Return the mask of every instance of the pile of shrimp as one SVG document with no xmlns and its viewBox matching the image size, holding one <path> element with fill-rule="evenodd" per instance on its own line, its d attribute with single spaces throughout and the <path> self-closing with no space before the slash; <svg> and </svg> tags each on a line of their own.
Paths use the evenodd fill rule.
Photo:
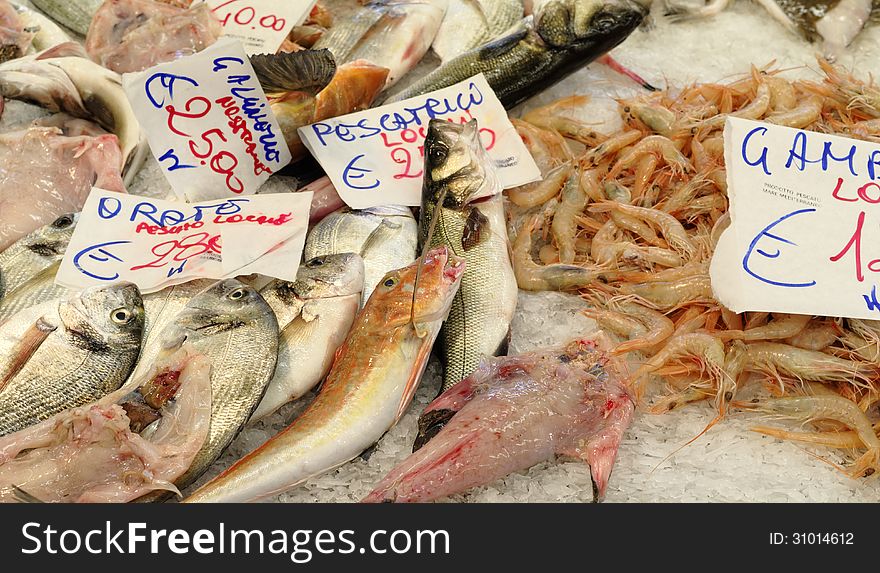
<svg viewBox="0 0 880 573">
<path fill-rule="evenodd" d="M 845 466 L 837 466 L 854 477 L 873 475 L 880 467 L 880 414 L 880 321 L 757 312 L 733 313 L 714 300 L 708 273 L 713 248 L 729 219 L 722 132 L 727 115 L 880 142 L 880 89 L 820 60 L 822 81 L 788 81 L 777 70 L 753 68 L 747 76 L 727 84 L 694 84 L 682 90 L 657 92 L 618 102 L 623 128 L 606 135 L 566 115 L 564 110 L 586 103 L 586 96 L 567 97 L 512 121 L 541 169 L 544 180 L 507 191 L 514 266 L 519 287 L 528 290 L 575 290 L 592 304 L 587 314 L 624 341 L 612 351 L 618 355 L 630 354 L 639 365 L 628 380 L 633 395 L 648 412 L 662 413 L 691 402 L 712 400 L 717 414 L 707 429 L 724 417 L 732 407 L 755 410 L 813 425 L 808 432 L 761 426 L 754 429 L 772 436 L 845 450 Z M 736 401 L 743 387 L 755 384 L 765 399 Z M 666 391 L 645 396 L 657 383 L 664 382 Z"/>
</svg>

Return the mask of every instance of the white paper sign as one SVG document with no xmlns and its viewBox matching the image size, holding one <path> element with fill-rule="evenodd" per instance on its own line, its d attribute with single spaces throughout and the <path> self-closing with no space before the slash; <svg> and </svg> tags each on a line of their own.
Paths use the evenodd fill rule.
<svg viewBox="0 0 880 573">
<path fill-rule="evenodd" d="M 256 273 L 291 281 L 295 279 L 304 245 L 312 192 L 284 193 L 231 198 L 197 203 L 187 203 L 146 198 L 93 188 L 82 210 L 79 221 L 56 277 L 57 283 L 70 288 L 80 288 L 122 280 L 134 282 L 145 294 L 198 278 L 222 279 L 245 274 Z"/>
<path fill-rule="evenodd" d="M 483 144 L 494 161 L 503 188 L 507 189 L 540 179 L 540 171 L 509 119 L 506 111 L 481 73 L 480 74 L 455 85 L 421 96 L 360 112 L 326 120 L 298 129 L 303 142 L 325 170 L 344 201 L 352 208 L 360 209 L 387 204 L 415 206 L 420 205 L 423 174 L 423 146 L 429 121 L 436 118 L 462 123 L 477 118 Z"/>
<path fill-rule="evenodd" d="M 275 53 L 293 27 L 302 23 L 315 4 L 317 0 L 206 0 L 209 6 L 224 27 L 224 35 L 240 39 L 248 54 Z"/>
<path fill-rule="evenodd" d="M 280 129 L 247 56 L 238 40 L 221 38 L 218 42 L 200 53 L 156 66 L 142 72 L 123 75 L 123 85 L 134 112 L 146 135 L 152 151 L 175 192 L 180 198 L 192 201 L 253 194 L 267 178 L 290 162 L 291 156 Z"/>
<path fill-rule="evenodd" d="M 714 295 L 721 303 L 735 311 L 766 311 L 875 319 L 880 319 L 880 175 L 880 146 L 866 142 L 730 117 L 724 131 L 731 225 L 721 236 L 709 267 Z"/>
</svg>

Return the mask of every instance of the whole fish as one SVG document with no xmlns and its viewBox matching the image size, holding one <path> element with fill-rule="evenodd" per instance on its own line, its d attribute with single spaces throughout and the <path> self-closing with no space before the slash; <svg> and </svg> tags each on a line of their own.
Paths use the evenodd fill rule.
<svg viewBox="0 0 880 573">
<path fill-rule="evenodd" d="M 104 0 L 32 0 L 33 4 L 49 17 L 81 35 L 86 35 L 94 15 L 102 4 Z"/>
<path fill-rule="evenodd" d="M 449 0 L 447 11 L 431 47 L 443 62 L 447 61 L 485 43 L 506 32 L 524 17 L 524 5 L 522 0 Z"/>
<path fill-rule="evenodd" d="M 313 47 L 330 49 L 338 63 L 364 60 L 378 66 L 389 69 L 385 88 L 392 86 L 420 62 L 431 45 L 443 20 L 447 7 L 447 0 L 376 0 L 361 7 L 351 19 L 337 23 L 315 43 Z"/>
<path fill-rule="evenodd" d="M 3 319 L 5 299 L 43 271 L 59 262 L 62 258 L 75 228 L 78 217 L 78 213 L 63 215 L 51 223 L 42 227 L 20 239 L 0 253 L 0 323 Z"/>
<path fill-rule="evenodd" d="M 25 310 L 0 325 L 0 436 L 15 432 L 41 421 L 63 410 L 92 402 L 119 388 L 132 371 L 139 353 L 144 321 L 144 311 L 140 292 L 134 284 L 118 283 L 110 286 L 91 288 L 55 303 L 51 302 Z"/>
<path fill-rule="evenodd" d="M 374 289 L 389 271 L 403 267 L 417 258 L 418 226 L 410 208 L 398 206 L 381 206 L 362 210 L 353 210 L 346 207 L 328 215 L 313 227 L 306 239 L 304 254 L 306 260 L 322 255 L 353 252 L 360 254 L 364 262 L 364 286 L 361 305 L 366 303 Z"/>
<path fill-rule="evenodd" d="M 53 112 L 63 111 L 76 117 L 91 119 L 117 136 L 122 158 L 116 168 L 122 172 L 124 183 L 129 185 L 149 154 L 148 144 L 123 90 L 120 75 L 88 59 L 80 46 L 73 44 L 62 44 L 42 53 L 16 59 L 0 64 L 0 95 L 7 98 L 21 100 L 40 105 Z"/>
<path fill-rule="evenodd" d="M 20 19 L 25 29 L 33 34 L 32 45 L 36 51 L 43 51 L 58 45 L 71 41 L 70 36 L 60 27 L 56 23 L 37 11 L 13 1 L 12 5 L 18 13 Z"/>
<path fill-rule="evenodd" d="M 603 498 L 621 439 L 632 419 L 634 405 L 622 382 L 621 372 L 615 369 L 606 353 L 597 349 L 597 339 L 575 341 L 563 349 L 541 351 L 487 360 L 469 377 L 440 396 L 427 407 L 422 419 L 451 418 L 439 433 L 390 472 L 363 501 L 370 502 L 421 502 L 433 500 L 486 484 L 560 455 L 581 459 L 590 465 L 595 501 Z"/>
<path fill-rule="evenodd" d="M 409 404 L 426 366 L 432 345 L 457 290 L 465 263 L 443 246 L 427 253 L 420 276 L 418 290 L 414 289 L 419 262 L 388 274 L 357 318 L 314 402 L 291 425 L 193 494 L 186 502 L 232 502 L 262 499 L 289 489 L 316 475 L 326 472 L 351 460 L 380 439 L 399 419 Z"/>
<path fill-rule="evenodd" d="M 482 72 L 504 106 L 509 109 L 563 79 L 575 71 L 605 54 L 626 39 L 645 17 L 646 9 L 630 0 L 549 0 L 535 16 L 526 17 L 520 24 L 505 35 L 452 59 L 410 86 L 388 99 L 385 103 L 404 100 L 455 84 Z"/>
<path fill-rule="evenodd" d="M 44 502 L 126 502 L 156 490 L 180 493 L 172 482 L 187 469 L 207 436 L 210 420 L 210 361 L 186 346 L 153 367 L 132 391 L 123 388 L 90 405 L 69 409 L 35 425 L 0 439 L 0 502 L 28 499 Z"/>
<path fill-rule="evenodd" d="M 299 398 L 322 380 L 330 370 L 337 349 L 342 344 L 352 325 L 359 308 L 364 279 L 363 261 L 357 254 L 345 253 L 313 258 L 299 267 L 295 282 L 275 280 L 261 290 L 261 294 L 275 313 L 281 331 L 276 370 L 263 398 L 251 419 L 257 420 L 272 413 L 286 403 Z"/>
<path fill-rule="evenodd" d="M 440 120 L 430 120 L 425 143 L 425 163 L 423 193 L 419 224 L 419 244 L 430 246 L 445 245 L 454 253 L 467 261 L 467 268 L 448 318 L 440 332 L 437 350 L 444 368 L 443 389 L 447 389 L 470 374 L 483 356 L 505 353 L 510 324 L 516 307 L 518 289 L 509 254 L 509 244 L 501 188 L 494 165 L 481 144 L 476 119 L 462 125 Z"/>
<path fill-rule="evenodd" d="M 176 348 L 184 340 L 210 360 L 212 368 L 211 379 L 212 403 L 209 435 L 187 471 L 174 482 L 181 490 L 197 479 L 219 456 L 240 431 L 250 417 L 260 401 L 273 374 L 278 353 L 278 323 L 272 310 L 257 291 L 235 279 L 227 279 L 216 283 L 192 298 L 172 323 L 167 326 L 156 343 L 166 352 L 168 348 Z"/>
</svg>

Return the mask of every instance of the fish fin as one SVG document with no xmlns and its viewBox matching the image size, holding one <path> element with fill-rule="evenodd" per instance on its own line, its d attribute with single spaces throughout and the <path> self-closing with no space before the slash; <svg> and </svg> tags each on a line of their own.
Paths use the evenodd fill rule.
<svg viewBox="0 0 880 573">
<path fill-rule="evenodd" d="M 400 419 L 408 406 L 411 402 L 421 380 L 425 365 L 428 359 L 433 345 L 431 340 L 423 337 L 423 341 L 419 348 L 414 364 L 421 367 L 414 368 L 411 372 L 403 391 L 395 419 L 395 423 Z"/>
<path fill-rule="evenodd" d="M 379 441 L 383 438 L 380 438 L 379 440 L 365 449 L 358 457 L 367 463 L 373 454 L 377 450 Z"/>
<path fill-rule="evenodd" d="M 11 484 L 13 492 L 13 497 L 17 503 L 45 503 L 44 501 L 29 493 L 24 490 L 15 484 Z"/>
<path fill-rule="evenodd" d="M 427 443 L 453 418 L 457 411 L 450 409 L 437 409 L 425 412 L 418 418 L 418 433 L 413 444 L 412 452 L 414 453 Z"/>
<path fill-rule="evenodd" d="M 319 49 L 287 53 L 271 54 L 260 54 L 251 56 L 250 60 L 259 81 L 266 93 L 282 93 L 302 91 L 314 95 L 320 91 L 329 84 L 336 72 L 336 64 L 332 54 L 329 49 Z"/>
<path fill-rule="evenodd" d="M 15 349 L 15 351 L 4 376 L 0 382 L 0 392 L 7 385 L 9 381 L 17 375 L 50 334 L 58 328 L 48 323 L 41 317 L 24 333 Z"/>
<path fill-rule="evenodd" d="M 510 342 L 512 338 L 512 329 L 508 326 L 508 330 L 505 336 L 502 340 L 499 346 L 494 354 L 496 356 L 507 356 L 509 353 Z"/>
<path fill-rule="evenodd" d="M 475 247 L 482 241 L 484 237 L 488 237 L 491 230 L 488 218 L 476 207 L 472 207 L 465 222 L 464 228 L 461 241 L 462 248 L 467 251 Z"/>
<path fill-rule="evenodd" d="M 519 23 L 506 32 L 501 36 L 485 44 L 479 49 L 478 60 L 492 60 L 510 51 L 517 45 L 528 35 L 532 20 L 531 17 L 526 17 Z"/>
<path fill-rule="evenodd" d="M 317 319 L 319 316 L 317 312 L 315 312 L 317 305 L 310 302 L 306 302 L 302 307 L 300 313 L 300 318 L 307 323 L 311 322 Z"/>
</svg>

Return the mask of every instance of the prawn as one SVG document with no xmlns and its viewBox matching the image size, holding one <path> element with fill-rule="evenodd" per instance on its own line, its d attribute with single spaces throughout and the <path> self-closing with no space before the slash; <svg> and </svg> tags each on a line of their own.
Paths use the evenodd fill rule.
<svg viewBox="0 0 880 573">
<path fill-rule="evenodd" d="M 802 101 L 798 107 L 784 111 L 772 113 L 764 118 L 764 121 L 793 128 L 805 128 L 818 120 L 821 115 L 823 108 L 823 100 L 817 96 L 810 96 Z"/>
<path fill-rule="evenodd" d="M 821 352 L 803 349 L 782 343 L 770 342 L 759 342 L 748 345 L 749 354 L 746 369 L 772 376 L 781 384 L 781 374 L 801 381 L 834 382 L 843 382 L 864 388 L 870 388 L 872 378 L 877 375 L 877 368 L 871 365 L 829 355 Z"/>
<path fill-rule="evenodd" d="M 531 257 L 531 234 L 540 221 L 541 215 L 537 214 L 521 229 L 517 235 L 512 248 L 514 273 L 519 287 L 525 290 L 539 291 L 544 290 L 559 290 L 576 287 L 582 287 L 588 285 L 601 276 L 606 271 L 598 268 L 589 268 L 564 264 L 540 265 L 534 262 Z"/>
<path fill-rule="evenodd" d="M 561 200 L 556 209 L 551 226 L 551 230 L 559 252 L 559 262 L 566 264 L 574 263 L 575 253 L 575 234 L 577 225 L 575 217 L 585 209 L 589 198 L 580 184 L 586 179 L 591 188 L 595 189 L 599 187 L 598 178 L 594 173 L 589 177 L 578 177 L 577 173 L 573 171 L 563 189 Z"/>
<path fill-rule="evenodd" d="M 700 302 L 714 302 L 710 280 L 708 276 L 703 274 L 698 274 L 673 282 L 656 282 L 641 284 L 624 284 L 619 287 L 620 293 L 636 295 L 652 303 L 662 310 L 669 310 L 687 303 Z"/>
<path fill-rule="evenodd" d="M 618 310 L 628 316 L 634 318 L 644 325 L 644 332 L 619 345 L 611 351 L 612 355 L 620 354 L 640 350 L 658 345 L 671 336 L 674 331 L 674 325 L 672 321 L 661 313 L 637 302 L 616 300 L 613 298 L 608 301 L 609 306 Z"/>
<path fill-rule="evenodd" d="M 692 164 L 682 153 L 673 141 L 663 135 L 651 135 L 643 139 L 621 154 L 608 174 L 608 178 L 616 178 L 623 171 L 634 165 L 646 154 L 651 154 L 661 157 L 672 169 L 674 174 L 682 174 L 695 171 Z"/>
<path fill-rule="evenodd" d="M 723 375 L 725 356 L 723 343 L 717 338 L 711 335 L 702 333 L 691 333 L 670 338 L 665 346 L 640 367 L 633 375 L 630 381 L 639 400 L 643 392 L 641 384 L 644 378 L 660 368 L 670 361 L 688 357 L 697 362 L 712 381 L 719 381 Z"/>
<path fill-rule="evenodd" d="M 542 181 L 527 184 L 507 190 L 507 195 L 511 202 L 520 207 L 529 208 L 541 205 L 557 195 L 571 175 L 573 167 L 569 161 L 554 168 L 546 175 Z"/>
<path fill-rule="evenodd" d="M 676 218 L 668 213 L 655 209 L 635 206 L 608 201 L 598 204 L 589 210 L 593 212 L 604 212 L 610 210 L 617 211 L 652 224 L 659 228 L 666 241 L 671 248 L 683 256 L 690 257 L 694 255 L 696 249 L 683 226 Z"/>
<path fill-rule="evenodd" d="M 628 130 L 617 134 L 609 138 L 591 150 L 582 157 L 581 163 L 586 167 L 593 167 L 599 164 L 604 157 L 616 153 L 620 150 L 638 141 L 642 138 L 642 133 L 637 130 Z"/>
<path fill-rule="evenodd" d="M 561 108 L 570 108 L 581 107 L 588 103 L 590 97 L 582 95 L 573 95 L 534 109 L 524 115 L 522 119 L 532 124 L 542 128 L 555 131 L 563 136 L 580 142 L 590 146 L 595 146 L 607 140 L 607 136 L 603 135 L 588 125 L 559 113 Z"/>
<path fill-rule="evenodd" d="M 799 334 L 807 325 L 811 321 L 812 315 L 786 314 L 774 315 L 774 320 L 766 325 L 745 330 L 730 330 L 720 333 L 719 336 L 725 340 L 743 340 L 747 342 L 755 342 L 763 340 L 779 340 L 793 337 Z"/>
</svg>

